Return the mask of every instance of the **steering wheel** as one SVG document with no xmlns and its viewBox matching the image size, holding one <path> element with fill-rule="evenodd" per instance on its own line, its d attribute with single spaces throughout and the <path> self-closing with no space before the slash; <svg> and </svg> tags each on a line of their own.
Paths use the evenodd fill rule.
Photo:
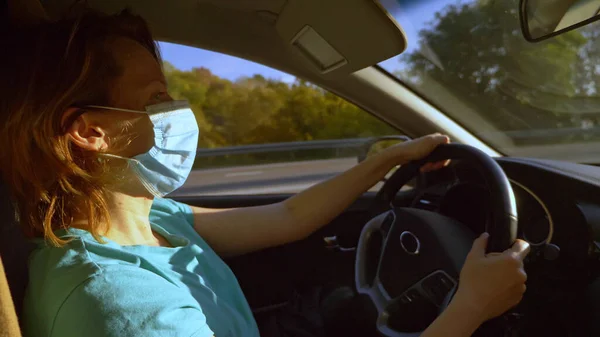
<svg viewBox="0 0 600 337">
<path fill-rule="evenodd" d="M 400 188 L 418 174 L 421 166 L 428 162 L 436 162 L 449 159 L 465 161 L 477 168 L 483 176 L 489 192 L 490 207 L 485 229 L 490 235 L 488 242 L 488 252 L 500 252 L 510 247 L 516 239 L 518 217 L 514 195 L 508 179 L 502 169 L 491 157 L 471 146 L 455 144 L 440 145 L 426 158 L 400 167 L 386 182 L 375 198 L 374 208 L 378 214 L 365 225 L 362 231 L 357 248 L 355 275 L 356 288 L 359 293 L 368 295 L 378 312 L 377 327 L 380 333 L 389 337 L 407 337 L 418 336 L 447 306 L 457 286 L 459 273 L 476 236 L 468 227 L 457 221 L 434 212 L 411 208 L 395 208 L 391 203 Z"/>
</svg>

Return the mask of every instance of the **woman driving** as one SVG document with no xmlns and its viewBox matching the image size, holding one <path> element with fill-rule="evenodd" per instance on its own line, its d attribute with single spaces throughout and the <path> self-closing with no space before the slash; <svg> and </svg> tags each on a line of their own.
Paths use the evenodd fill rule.
<svg viewBox="0 0 600 337">
<path fill-rule="evenodd" d="M 25 305 L 25 332 L 27 336 L 259 336 L 257 324 L 234 275 L 222 259 L 300 240 L 331 221 L 394 167 L 427 156 L 436 146 L 450 141 L 445 135 L 432 135 L 391 147 L 332 179 L 312 187 L 280 203 L 264 206 L 225 210 L 204 209 L 162 198 L 182 185 L 191 171 L 200 131 L 188 103 L 170 98 L 157 49 L 144 20 L 127 12 L 109 16 L 87 11 L 78 17 L 26 26 L 3 34 L 6 51 L 1 57 L 5 70 L 1 79 L 4 97 L 0 104 L 1 127 L 0 138 L 2 177 L 11 190 L 22 229 L 40 244 L 30 257 L 30 280 Z M 516 305 L 524 294 L 526 277 L 522 263 L 529 246 L 521 240 L 503 254 L 485 255 L 487 234 L 476 239 L 461 274 L 459 287 L 450 305 L 422 336 L 469 336 L 483 323 Z M 427 164 L 422 170 L 438 169 L 445 164 Z"/>
</svg>

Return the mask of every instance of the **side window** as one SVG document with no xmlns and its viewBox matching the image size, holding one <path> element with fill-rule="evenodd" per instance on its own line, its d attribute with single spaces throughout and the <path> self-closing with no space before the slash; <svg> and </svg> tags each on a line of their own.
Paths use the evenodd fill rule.
<svg viewBox="0 0 600 337">
<path fill-rule="evenodd" d="M 185 46 L 159 42 L 163 58 L 165 74 L 171 96 L 175 99 L 185 99 L 190 102 L 200 128 L 200 139 L 194 169 L 185 185 L 173 195 L 218 195 L 295 193 L 340 173 L 356 164 L 361 146 L 366 138 L 397 134 L 397 130 L 351 103 L 310 83 L 285 73 L 245 60 L 222 54 Z"/>
</svg>

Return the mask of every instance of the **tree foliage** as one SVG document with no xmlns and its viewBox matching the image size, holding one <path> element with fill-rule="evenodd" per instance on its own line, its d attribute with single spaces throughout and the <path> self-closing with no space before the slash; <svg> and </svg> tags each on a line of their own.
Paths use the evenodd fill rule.
<svg viewBox="0 0 600 337">
<path fill-rule="evenodd" d="M 440 84 L 453 95 L 476 111 L 497 128 L 512 137 L 516 145 L 578 141 L 598 138 L 597 133 L 583 132 L 592 129 L 600 122 L 599 78 L 600 74 L 600 45 L 596 42 L 600 33 L 595 25 L 555 37 L 539 43 L 529 43 L 522 37 L 518 15 L 518 1 L 475 0 L 446 6 L 420 34 L 421 49 L 405 55 L 401 59 L 408 69 L 396 74 L 444 108 L 445 102 L 436 102 L 436 94 L 427 85 L 433 81 Z M 578 133 L 555 132 L 561 128 L 582 130 Z"/>
<path fill-rule="evenodd" d="M 291 84 L 257 75 L 242 78 L 232 81 L 218 77 L 206 68 L 196 68 L 189 71 L 178 70 L 166 61 L 164 67 L 170 93 L 176 99 L 187 99 L 190 103 L 201 129 L 200 147 L 210 148 L 239 145 L 365 137 L 393 134 L 398 133 L 393 128 L 363 110 L 339 97 L 304 81 L 298 80 Z"/>
</svg>

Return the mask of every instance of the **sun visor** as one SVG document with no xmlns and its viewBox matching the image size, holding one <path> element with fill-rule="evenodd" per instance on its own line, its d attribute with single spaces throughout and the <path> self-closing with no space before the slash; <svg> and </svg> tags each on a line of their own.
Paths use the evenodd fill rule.
<svg viewBox="0 0 600 337">
<path fill-rule="evenodd" d="M 404 33 L 399 25 L 395 21 L 376 0 L 288 0 L 278 17 L 276 27 L 278 34 L 285 40 L 307 67 L 316 72 L 330 76 L 345 75 L 373 65 L 397 55 L 404 51 L 407 41 Z"/>
</svg>

